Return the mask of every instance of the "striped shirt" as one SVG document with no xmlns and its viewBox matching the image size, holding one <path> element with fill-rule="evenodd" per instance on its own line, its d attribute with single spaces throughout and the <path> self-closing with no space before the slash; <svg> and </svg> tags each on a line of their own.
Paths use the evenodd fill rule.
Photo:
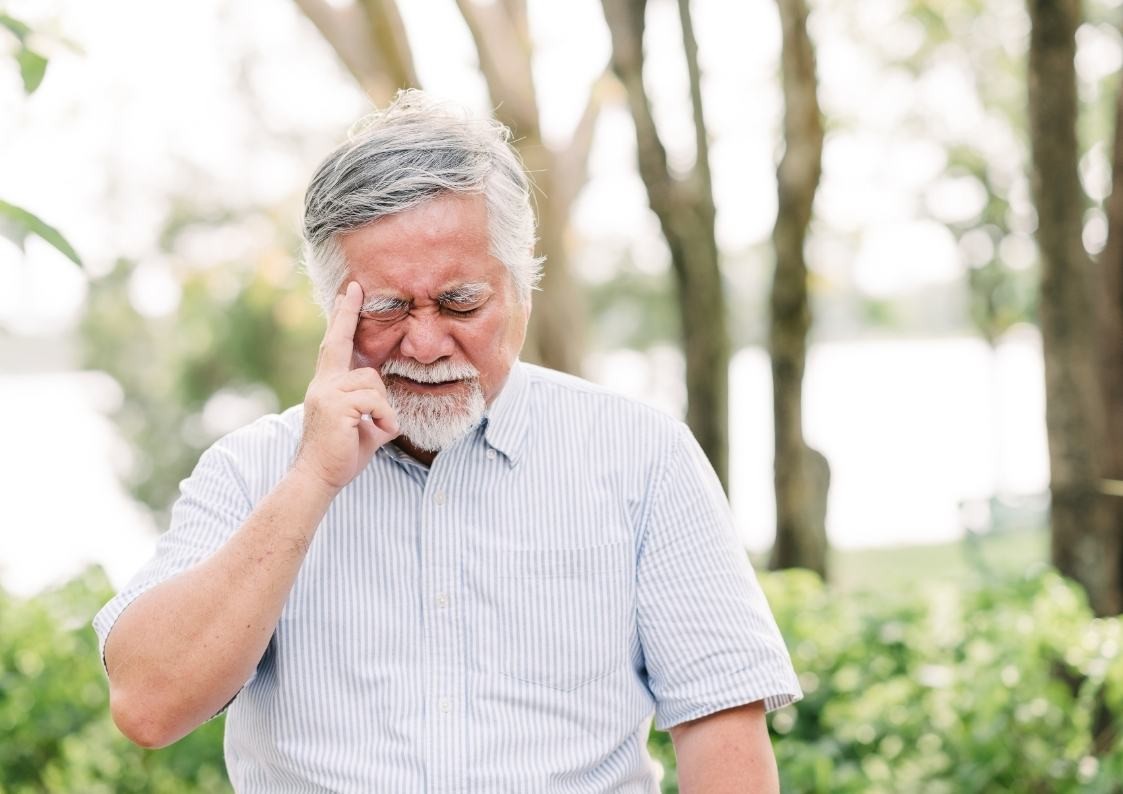
<svg viewBox="0 0 1123 794">
<path fill-rule="evenodd" d="M 645 748 L 652 719 L 659 730 L 730 707 L 761 700 L 770 711 L 801 697 L 788 653 L 743 548 L 736 541 L 730 512 L 717 478 L 685 425 L 659 412 L 570 376 L 518 362 L 480 425 L 424 466 L 390 444 L 335 498 L 313 539 L 265 655 L 229 708 L 224 747 L 229 776 L 238 792 L 657 792 L 657 771 Z M 215 552 L 286 472 L 302 432 L 301 406 L 238 429 L 206 451 L 187 480 L 153 558 L 93 620 L 102 645 L 118 616 L 139 594 Z"/>
</svg>

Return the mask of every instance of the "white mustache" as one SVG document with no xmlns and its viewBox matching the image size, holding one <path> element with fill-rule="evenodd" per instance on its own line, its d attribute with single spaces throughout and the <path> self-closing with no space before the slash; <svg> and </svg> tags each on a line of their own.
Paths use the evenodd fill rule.
<svg viewBox="0 0 1123 794">
<path fill-rule="evenodd" d="M 399 376 L 421 383 L 437 383 L 478 378 L 479 374 L 478 370 L 468 363 L 455 364 L 447 361 L 438 362 L 430 365 L 426 365 L 405 360 L 388 360 L 381 365 L 379 371 L 382 376 Z"/>
</svg>

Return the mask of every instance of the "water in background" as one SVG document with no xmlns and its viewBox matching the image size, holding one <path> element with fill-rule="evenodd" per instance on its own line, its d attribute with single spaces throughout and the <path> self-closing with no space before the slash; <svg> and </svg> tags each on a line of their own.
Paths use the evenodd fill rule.
<svg viewBox="0 0 1123 794">
<path fill-rule="evenodd" d="M 934 542 L 958 538 L 964 531 L 963 507 L 1000 494 L 1037 494 L 1045 490 L 1048 478 L 1040 340 L 1034 330 L 1009 333 L 996 350 L 973 338 L 822 343 L 811 349 L 805 385 L 806 440 L 829 457 L 833 473 L 827 526 L 832 544 L 842 547 Z M 120 586 L 151 552 L 155 530 L 148 518 L 122 491 L 114 471 L 128 455 L 106 415 L 119 395 L 105 376 L 92 373 L 0 375 L 0 584 L 23 595 L 66 577 L 91 561 L 101 562 Z M 741 350 L 731 367 L 731 502 L 744 542 L 755 552 L 769 547 L 773 536 L 771 390 L 767 355 L 759 349 Z M 590 376 L 611 387 L 680 416 L 686 399 L 681 385 L 682 361 L 674 350 L 620 351 L 590 359 Z"/>
<path fill-rule="evenodd" d="M 841 547 L 940 542 L 961 537 L 964 531 L 963 508 L 1001 493 L 1013 497 L 1044 493 L 1049 482 L 1044 416 L 1044 380 L 1039 337 L 1033 328 L 1008 333 L 996 350 L 975 337 L 819 343 L 811 349 L 803 391 L 805 439 L 829 458 L 832 474 L 827 530 L 832 544 Z M 768 548 L 774 536 L 775 505 L 772 490 L 772 443 L 770 366 L 763 349 L 739 350 L 731 365 L 730 431 L 731 435 L 730 488 L 732 506 L 745 542 L 754 552 Z M 683 413 L 682 362 L 676 351 L 664 350 L 647 354 L 625 351 L 598 357 L 593 375 L 605 384 L 679 415 Z"/>
</svg>

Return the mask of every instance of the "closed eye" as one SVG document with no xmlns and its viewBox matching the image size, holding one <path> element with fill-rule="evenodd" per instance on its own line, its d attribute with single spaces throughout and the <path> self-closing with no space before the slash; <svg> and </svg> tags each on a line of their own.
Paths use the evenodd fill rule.
<svg viewBox="0 0 1123 794">
<path fill-rule="evenodd" d="M 483 306 L 482 304 L 468 308 L 463 308 L 456 306 L 442 306 L 443 311 L 458 317 L 469 317 L 477 313 Z"/>
<path fill-rule="evenodd" d="M 385 310 L 377 312 L 365 312 L 360 314 L 360 318 L 364 320 L 371 320 L 377 322 L 392 322 L 404 318 L 408 313 L 408 309 Z"/>
<path fill-rule="evenodd" d="M 443 313 L 460 318 L 467 318 L 477 313 L 491 299 L 491 290 L 485 282 L 460 284 L 444 291 L 436 299 Z"/>
<path fill-rule="evenodd" d="M 410 309 L 409 303 L 402 300 L 390 298 L 375 298 L 363 306 L 360 311 L 360 318 L 380 322 L 392 322 L 404 318 L 408 313 Z"/>
</svg>

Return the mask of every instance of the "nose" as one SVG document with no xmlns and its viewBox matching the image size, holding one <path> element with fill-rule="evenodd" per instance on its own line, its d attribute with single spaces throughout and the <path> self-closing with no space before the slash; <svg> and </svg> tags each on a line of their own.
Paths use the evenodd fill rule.
<svg viewBox="0 0 1123 794">
<path fill-rule="evenodd" d="M 446 319 L 438 315 L 425 313 L 410 316 L 405 320 L 406 328 L 399 346 L 403 355 L 423 364 L 429 364 L 453 354 L 455 349 L 455 343 L 448 331 Z"/>
</svg>

